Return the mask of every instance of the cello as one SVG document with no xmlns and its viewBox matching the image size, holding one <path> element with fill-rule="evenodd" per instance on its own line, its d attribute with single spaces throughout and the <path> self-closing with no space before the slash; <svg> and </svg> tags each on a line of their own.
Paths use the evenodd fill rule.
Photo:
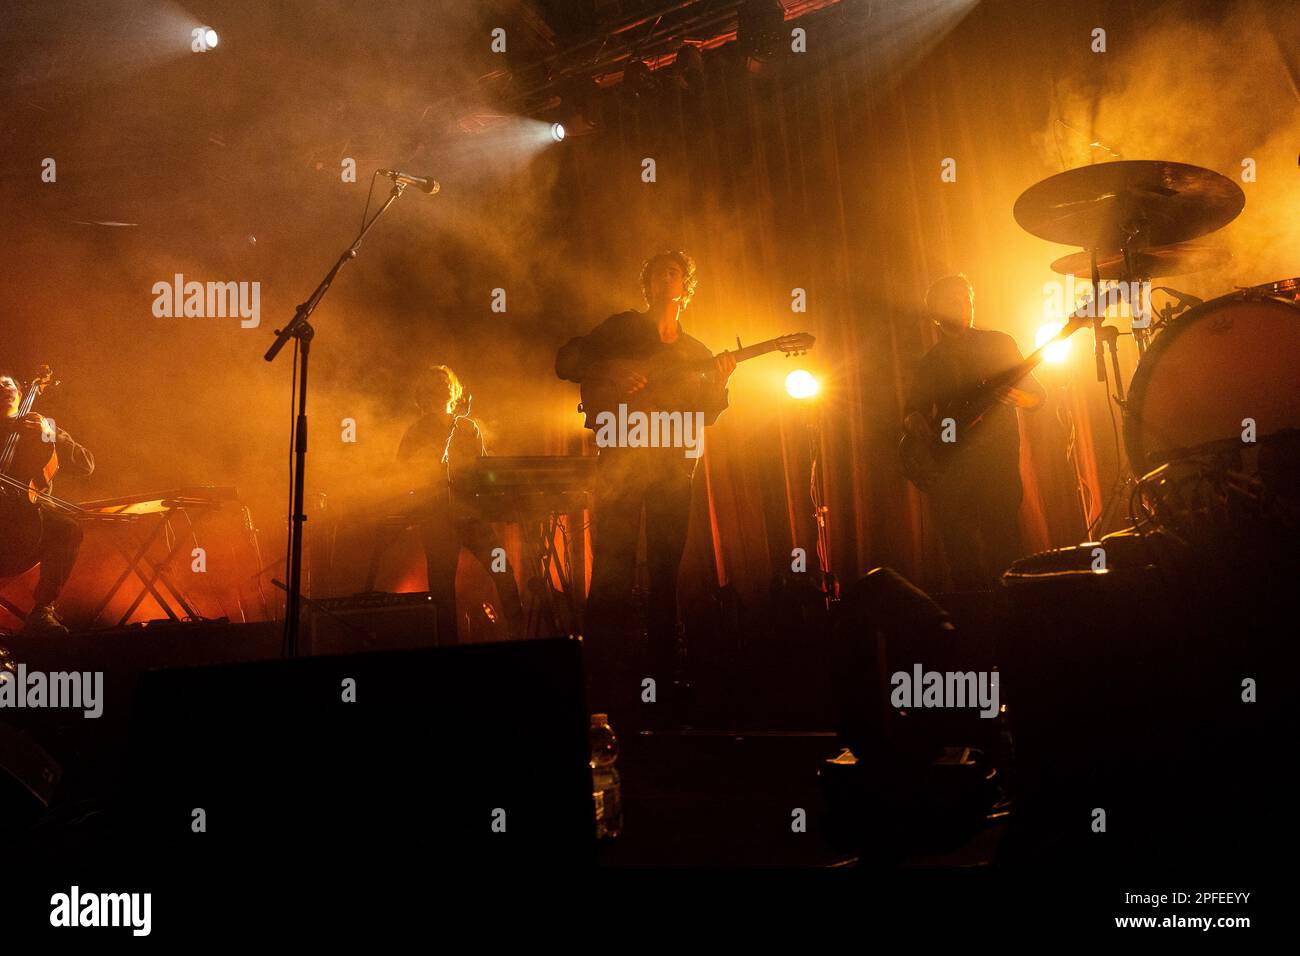
<svg viewBox="0 0 1300 956">
<path fill-rule="evenodd" d="M 25 436 L 22 431 L 22 418 L 31 413 L 36 400 L 54 382 L 51 368 L 43 365 L 25 389 L 17 416 L 9 421 L 10 428 L 0 452 L 0 543 L 4 544 L 0 558 L 0 577 L 21 574 L 36 564 L 36 552 L 43 532 L 38 502 L 47 497 L 40 489 L 48 486 L 59 469 L 56 443 Z"/>
</svg>

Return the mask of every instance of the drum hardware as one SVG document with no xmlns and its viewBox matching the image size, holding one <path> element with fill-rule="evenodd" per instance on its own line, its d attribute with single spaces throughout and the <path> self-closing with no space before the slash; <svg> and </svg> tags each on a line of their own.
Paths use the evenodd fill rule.
<svg viewBox="0 0 1300 956">
<path fill-rule="evenodd" d="M 1244 209 L 1245 196 L 1240 186 L 1225 176 L 1197 166 L 1159 161 L 1118 161 L 1075 168 L 1050 177 L 1028 188 L 1016 201 L 1013 212 L 1018 223 L 1030 233 L 1050 241 L 1111 254 L 1122 252 L 1125 240 L 1141 236 L 1147 247 L 1180 244 L 1218 230 L 1232 221 Z"/>
<path fill-rule="evenodd" d="M 1101 255 L 1098 259 L 1099 274 L 1101 279 L 1116 280 L 1124 279 L 1129 272 L 1149 278 L 1162 278 L 1183 275 L 1226 264 L 1233 258 L 1227 247 L 1191 242 L 1183 242 L 1160 246 L 1152 246 L 1130 251 L 1131 264 L 1127 263 L 1122 252 Z M 1050 265 L 1053 271 L 1062 275 L 1073 275 L 1079 278 L 1091 278 L 1091 257 L 1085 253 L 1072 253 L 1056 260 Z"/>
<path fill-rule="evenodd" d="M 1086 274 L 1092 281 L 1094 299 L 1100 299 L 1102 277 L 1119 279 L 1131 289 L 1135 281 L 1149 282 L 1152 276 L 1186 274 L 1229 260 L 1226 249 L 1189 242 L 1227 225 L 1244 209 L 1245 197 L 1241 187 L 1225 176 L 1204 168 L 1180 163 L 1126 160 L 1091 165 L 1061 172 L 1029 187 L 1017 199 L 1012 213 L 1023 229 L 1041 238 L 1079 247 L 1084 251 L 1057 259 L 1052 267 L 1061 274 Z M 1111 368 L 1116 380 L 1114 397 L 1128 422 L 1128 407 L 1116 349 L 1117 331 L 1107 331 L 1103 314 L 1094 318 L 1094 349 L 1097 379 L 1107 391 L 1108 411 L 1114 423 L 1104 350 L 1111 349 Z M 1117 447 L 1117 478 L 1109 500 L 1088 532 L 1104 526 L 1125 488 L 1133 488 L 1132 469 L 1125 469 Z M 1192 297 L 1167 289 L 1179 302 L 1162 310 L 1160 323 L 1166 327 Z M 1141 363 L 1148 350 L 1151 329 L 1136 325 L 1132 333 Z M 1131 467 L 1138 466 L 1130 453 Z"/>
<path fill-rule="evenodd" d="M 1238 295 L 1244 298 L 1277 298 L 1290 301 L 1300 305 L 1300 277 L 1247 287 L 1235 287 Z"/>
<path fill-rule="evenodd" d="M 1202 299 L 1169 287 L 1160 286 L 1151 288 L 1151 292 L 1161 291 L 1170 296 L 1172 301 L 1158 309 L 1158 318 L 1153 320 L 1146 328 L 1140 329 L 1135 327 L 1133 332 L 1139 360 L 1145 355 L 1155 331 L 1169 327 L 1175 318 L 1184 312 L 1202 303 Z"/>
<path fill-rule="evenodd" d="M 1165 462 L 1194 455 L 1216 443 L 1225 442 L 1239 447 L 1250 442 L 1242 433 L 1249 419 L 1257 443 L 1286 430 L 1300 428 L 1300 326 L 1300 305 L 1288 298 L 1253 290 L 1287 288 L 1285 282 L 1234 292 L 1196 305 L 1167 327 L 1153 343 L 1134 374 L 1125 413 L 1124 433 L 1130 462 L 1139 475 Z"/>
<path fill-rule="evenodd" d="M 1118 407 L 1122 418 L 1126 404 L 1126 400 L 1117 347 L 1120 333 L 1116 326 L 1102 325 L 1099 331 L 1101 339 L 1109 352 L 1115 383 L 1115 394 L 1108 393 L 1107 413 L 1111 418 L 1112 427 L 1115 427 L 1114 418 L 1115 413 L 1110 404 L 1112 399 Z M 1121 500 L 1128 500 L 1125 492 L 1131 493 L 1134 483 L 1134 479 L 1130 469 L 1126 469 L 1121 466 L 1108 496 L 1104 499 L 1105 503 L 1094 522 L 1087 529 L 1088 538 L 1092 539 L 1098 530 L 1105 527 L 1107 522 L 1112 516 L 1115 508 Z M 1117 464 L 1120 451 L 1117 446 Z"/>
<path fill-rule="evenodd" d="M 1233 180 L 1207 169 L 1186 164 L 1155 161 L 1124 160 L 1081 167 L 1056 174 L 1024 190 L 1012 209 L 1017 222 L 1029 233 L 1051 241 L 1081 247 L 1085 253 L 1064 259 L 1063 268 L 1082 269 L 1082 255 L 1086 255 L 1095 298 L 1099 298 L 1103 262 L 1126 282 L 1150 278 L 1163 259 L 1168 267 L 1193 271 L 1215 261 L 1215 251 L 1151 252 L 1152 248 L 1182 244 L 1216 230 L 1234 220 L 1244 206 L 1245 194 Z M 1097 380 L 1105 384 L 1106 375 L 1101 316 L 1094 321 Z"/>
<path fill-rule="evenodd" d="M 1300 447 L 1300 430 L 1285 429 L 1254 445 L 1232 440 L 1211 442 L 1193 451 L 1186 451 L 1157 466 L 1136 482 L 1130 507 L 1140 534 L 1154 528 L 1186 548 L 1195 548 L 1199 554 L 1235 539 L 1249 538 L 1241 543 L 1250 548 L 1274 535 L 1286 550 L 1300 526 L 1300 500 L 1293 494 L 1295 454 Z M 1269 462 L 1270 457 L 1281 463 L 1280 469 Z"/>
</svg>

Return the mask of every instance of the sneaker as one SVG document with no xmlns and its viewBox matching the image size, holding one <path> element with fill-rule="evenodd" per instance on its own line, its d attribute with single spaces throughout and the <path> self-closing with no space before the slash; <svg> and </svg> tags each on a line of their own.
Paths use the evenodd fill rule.
<svg viewBox="0 0 1300 956">
<path fill-rule="evenodd" d="M 52 606 L 47 605 L 34 608 L 27 616 L 22 632 L 24 636 L 65 636 L 69 634 L 69 630 L 60 619 Z"/>
</svg>

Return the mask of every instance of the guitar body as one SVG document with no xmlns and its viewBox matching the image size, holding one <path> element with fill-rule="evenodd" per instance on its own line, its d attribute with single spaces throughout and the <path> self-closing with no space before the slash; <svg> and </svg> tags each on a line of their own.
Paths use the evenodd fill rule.
<svg viewBox="0 0 1300 956">
<path fill-rule="evenodd" d="M 580 384 L 581 409 L 585 417 L 584 426 L 592 430 L 598 429 L 597 418 L 603 411 L 617 416 L 619 404 L 626 405 L 629 412 L 635 411 L 650 412 L 667 410 L 668 395 L 681 389 L 691 376 L 703 377 L 712 363 L 697 367 L 677 362 L 663 360 L 672 356 L 657 356 L 646 364 L 647 386 L 634 394 L 625 393 L 616 382 L 605 379 L 594 379 Z"/>
<path fill-rule="evenodd" d="M 694 376 L 702 381 L 714 367 L 714 360 L 699 362 L 682 362 L 670 353 L 662 353 L 642 362 L 648 385 L 634 394 L 625 393 L 618 384 L 608 379 L 591 379 L 580 383 L 580 411 L 585 415 L 584 426 L 593 431 L 598 429 L 597 417 L 605 412 L 617 416 L 620 403 L 626 405 L 629 412 L 676 411 L 670 397 L 678 393 Z M 739 363 L 771 351 L 780 351 L 788 355 L 802 354 L 816 342 L 810 333 L 794 333 L 728 353 Z"/>
<path fill-rule="evenodd" d="M 920 490 L 928 493 L 932 492 L 946 470 L 946 463 L 943 459 L 941 442 L 905 431 L 899 445 L 899 455 L 904 476 Z"/>
</svg>

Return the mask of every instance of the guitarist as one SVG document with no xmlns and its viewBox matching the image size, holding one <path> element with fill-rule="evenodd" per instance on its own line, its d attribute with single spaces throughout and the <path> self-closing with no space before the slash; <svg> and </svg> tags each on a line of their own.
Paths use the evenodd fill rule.
<svg viewBox="0 0 1300 956">
<path fill-rule="evenodd" d="M 18 576 L 39 562 L 40 576 L 34 594 L 34 608 L 26 618 L 23 633 L 36 636 L 68 635 L 68 630 L 55 612 L 53 605 L 71 573 L 83 536 L 82 528 L 73 520 L 50 509 L 30 503 L 23 495 L 7 497 L 0 528 L 0 578 Z M 33 464 L 38 460 L 42 466 L 49 455 L 42 453 L 53 445 L 61 471 L 80 477 L 88 477 L 94 469 L 94 456 L 52 421 L 34 412 L 21 417 L 22 391 L 13 375 L 0 374 L 0 439 L 16 431 L 20 438 L 10 476 L 24 481 L 35 479 L 37 490 L 49 494 L 52 486 Z M 13 508 L 34 509 L 35 519 L 18 521 L 29 516 L 8 512 Z M 18 525 L 31 529 L 30 533 L 18 533 Z"/>
<path fill-rule="evenodd" d="M 1023 553 L 1018 517 L 1023 491 L 1019 471 L 1019 428 L 1015 409 L 1035 410 L 1045 403 L 1047 393 L 1031 373 L 998 393 L 999 406 L 974 428 L 956 436 L 951 465 L 931 492 L 955 588 L 965 590 L 993 586 L 999 574 Z M 905 429 L 928 439 L 942 426 L 937 420 L 940 409 L 993 375 L 1010 370 L 1023 359 L 1012 337 L 1002 332 L 974 328 L 974 288 L 963 273 L 938 279 L 927 292 L 926 307 L 942 337 L 918 362 L 905 408 Z"/>
<path fill-rule="evenodd" d="M 597 683 L 590 681 L 594 705 L 619 713 L 640 700 L 642 678 L 652 677 L 666 697 L 672 690 L 677 631 L 677 579 L 689 526 L 692 477 L 698 458 L 685 455 L 682 448 L 614 447 L 600 449 L 595 494 L 592 580 L 587 609 L 586 652 Z M 656 398 L 657 410 L 701 413 L 704 426 L 713 424 L 728 404 L 726 384 L 736 365 L 735 357 L 725 353 L 715 358 L 707 347 L 684 330 L 680 319 L 698 284 L 695 262 L 681 251 L 664 251 L 645 261 L 639 277 L 647 311 L 628 311 L 609 317 L 587 335 L 572 339 L 557 351 L 556 371 L 559 378 L 580 383 L 601 380 L 612 382 L 629 404 L 650 386 Z M 650 582 L 646 628 L 648 657 L 645 668 L 634 669 L 633 640 L 638 629 L 630 611 L 639 531 L 643 511 L 646 525 L 646 551 Z M 712 361 L 708 373 L 652 381 L 649 370 Z"/>
</svg>

